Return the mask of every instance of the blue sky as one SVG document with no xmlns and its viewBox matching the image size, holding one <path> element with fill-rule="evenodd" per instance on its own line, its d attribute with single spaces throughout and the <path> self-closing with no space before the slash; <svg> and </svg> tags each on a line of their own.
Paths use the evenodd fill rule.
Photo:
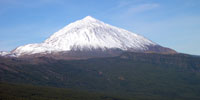
<svg viewBox="0 0 200 100">
<path fill-rule="evenodd" d="M 89 15 L 104 22 L 115 26 L 120 27 L 139 34 L 144 36 L 153 41 L 163 46 L 169 47 L 174 49 L 179 52 L 200 55 L 200 0 L 0 0 L 0 51 L 10 51 L 18 46 L 27 44 L 32 43 L 39 43 L 43 41 L 55 32 L 70 23 L 83 18 Z"/>
</svg>

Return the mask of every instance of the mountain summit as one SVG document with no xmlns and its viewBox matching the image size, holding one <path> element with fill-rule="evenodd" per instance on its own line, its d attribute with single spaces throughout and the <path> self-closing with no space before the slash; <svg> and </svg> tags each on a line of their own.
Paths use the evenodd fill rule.
<svg viewBox="0 0 200 100">
<path fill-rule="evenodd" d="M 36 44 L 30 44 L 23 46 L 21 46 L 12 51 L 11 53 L 15 54 L 18 56 L 26 55 L 39 54 L 48 54 L 62 52 L 79 51 L 79 52 L 86 51 L 90 52 L 93 51 L 98 51 L 105 52 L 115 50 L 123 51 L 140 52 L 148 52 L 169 53 L 175 53 L 175 51 L 167 48 L 165 48 L 147 39 L 142 36 L 128 31 L 105 23 L 94 18 L 90 16 L 88 16 L 84 18 L 68 25 L 56 32 L 46 40 L 42 43 Z"/>
</svg>

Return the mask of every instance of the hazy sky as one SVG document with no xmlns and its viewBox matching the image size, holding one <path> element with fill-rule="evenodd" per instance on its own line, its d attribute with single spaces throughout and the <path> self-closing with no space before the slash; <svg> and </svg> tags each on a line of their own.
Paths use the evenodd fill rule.
<svg viewBox="0 0 200 100">
<path fill-rule="evenodd" d="M 70 23 L 83 18 L 89 15 L 104 22 L 115 26 L 120 27 L 139 34 L 144 36 L 153 41 L 163 46 L 169 47 L 178 51 L 179 52 L 200 55 L 200 0 L 0 0 L 0 51 L 10 51 L 18 46 L 23 45 L 30 43 L 38 43 L 43 41 L 55 32 Z"/>
</svg>

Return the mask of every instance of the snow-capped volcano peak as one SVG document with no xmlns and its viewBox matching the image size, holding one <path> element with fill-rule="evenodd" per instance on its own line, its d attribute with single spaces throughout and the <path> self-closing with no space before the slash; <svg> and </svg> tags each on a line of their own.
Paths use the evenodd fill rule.
<svg viewBox="0 0 200 100">
<path fill-rule="evenodd" d="M 53 45 L 54 47 L 55 48 L 63 50 L 80 49 L 86 49 L 84 48 L 91 49 L 95 49 L 99 48 L 103 49 L 110 48 L 119 48 L 125 50 L 130 49 L 128 48 L 146 49 L 145 46 L 146 45 L 154 45 L 156 44 L 146 39 L 145 38 L 134 33 L 129 32 L 125 30 L 109 25 L 102 22 L 89 16 L 88 16 L 83 19 L 70 24 L 65 27 L 59 31 L 55 33 L 48 39 L 43 43 L 45 43 Z"/>
<path fill-rule="evenodd" d="M 88 16 L 80 20 L 79 20 L 66 26 L 57 32 L 56 32 L 49 38 L 42 43 L 36 44 L 29 44 L 24 46 L 20 46 L 11 52 L 14 53 L 18 55 L 24 55 L 28 54 L 28 55 L 32 54 L 41 53 L 49 53 L 53 52 L 70 51 L 74 51 L 78 50 L 79 51 L 86 50 L 90 51 L 91 50 L 97 50 L 118 49 L 126 51 L 130 50 L 133 51 L 146 51 L 150 50 L 150 46 L 151 48 L 158 45 L 140 35 L 139 35 L 120 28 L 115 27 L 100 21 L 90 16 Z"/>
<path fill-rule="evenodd" d="M 98 21 L 98 20 L 90 16 L 87 16 L 83 19 L 81 20 L 88 21 Z"/>
</svg>

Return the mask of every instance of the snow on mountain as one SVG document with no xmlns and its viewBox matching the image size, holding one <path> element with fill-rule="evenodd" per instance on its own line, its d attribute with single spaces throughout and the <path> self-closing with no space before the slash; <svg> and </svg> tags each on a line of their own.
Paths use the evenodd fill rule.
<svg viewBox="0 0 200 100">
<path fill-rule="evenodd" d="M 11 53 L 8 52 L 0 51 L 0 56 L 5 56 Z"/>
<path fill-rule="evenodd" d="M 16 55 L 12 53 L 8 52 L 0 51 L 0 56 L 12 57 L 16 57 Z"/>
<path fill-rule="evenodd" d="M 11 52 L 18 55 L 24 55 L 28 54 L 29 55 L 39 53 L 47 53 L 64 51 L 79 50 L 90 50 L 99 49 L 103 50 L 112 49 L 118 49 L 126 51 L 128 50 L 143 51 L 148 51 L 149 47 L 153 46 L 157 46 L 157 44 L 139 35 L 120 28 L 107 24 L 89 16 L 88 16 L 83 19 L 70 24 L 66 26 L 57 32 L 56 32 L 49 38 L 42 43 L 36 44 L 29 44 L 24 46 L 20 46 Z"/>
</svg>

